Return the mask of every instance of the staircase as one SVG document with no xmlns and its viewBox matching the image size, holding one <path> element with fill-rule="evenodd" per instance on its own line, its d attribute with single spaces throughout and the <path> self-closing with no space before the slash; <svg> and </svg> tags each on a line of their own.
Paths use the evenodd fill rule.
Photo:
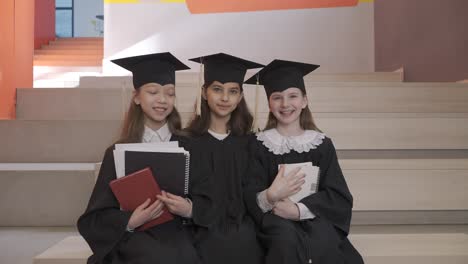
<svg viewBox="0 0 468 264">
<path fill-rule="evenodd" d="M 103 38 L 93 38 L 59 38 L 51 42 L 47 45 L 43 45 L 40 49 L 34 51 L 34 66 L 101 66 L 103 57 Z"/>
<path fill-rule="evenodd" d="M 354 198 L 353 216 L 350 239 L 363 256 L 367 264 L 387 264 L 391 263 L 410 264 L 468 264 L 468 147 L 468 83 L 404 83 L 400 73 L 338 74 L 312 74 L 305 79 L 311 109 L 318 126 L 334 140 L 342 169 Z M 45 264 L 62 263 L 85 263 L 91 252 L 88 246 L 75 230 L 76 219 L 84 211 L 94 184 L 104 150 L 116 139 L 133 90 L 130 76 L 82 76 L 76 88 L 17 89 L 16 120 L 0 120 L 0 229 L 0 263 L 10 263 L 8 256 L 22 255 L 28 243 L 35 247 L 24 258 L 26 263 Z M 177 107 L 185 125 L 192 114 L 197 91 L 199 72 L 177 73 Z M 269 111 L 265 94 L 261 92 L 258 99 L 258 121 L 261 128 L 265 123 Z M 247 104 L 253 109 L 256 86 L 245 85 L 244 91 Z M 13 237 L 17 240 L 2 247 L 2 237 Z"/>
</svg>

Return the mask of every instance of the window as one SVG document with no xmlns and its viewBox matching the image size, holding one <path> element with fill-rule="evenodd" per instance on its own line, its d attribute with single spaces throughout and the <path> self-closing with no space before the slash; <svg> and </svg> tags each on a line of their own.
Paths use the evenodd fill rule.
<svg viewBox="0 0 468 264">
<path fill-rule="evenodd" d="M 56 26 L 55 25 L 56 36 L 60 38 L 61 37 L 73 37 L 74 35 L 73 8 L 74 4 L 74 0 L 55 0 L 56 12 L 56 16 L 55 20 Z"/>
</svg>

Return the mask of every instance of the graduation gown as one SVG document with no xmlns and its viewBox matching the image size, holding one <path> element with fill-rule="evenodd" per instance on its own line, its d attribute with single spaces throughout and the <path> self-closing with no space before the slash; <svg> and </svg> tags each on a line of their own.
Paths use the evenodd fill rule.
<svg viewBox="0 0 468 264">
<path fill-rule="evenodd" d="M 249 183 L 246 187 L 245 196 L 247 206 L 256 223 L 260 227 L 259 238 L 266 249 L 266 263 L 270 264 L 283 263 L 324 263 L 328 264 L 341 263 L 359 264 L 364 262 L 361 257 L 351 244 L 347 237 L 350 226 L 353 200 L 339 165 L 335 149 L 330 138 L 325 137 L 322 143 L 315 148 L 300 153 L 292 149 L 289 153 L 275 154 L 253 135 L 249 144 L 249 152 L 251 159 L 248 172 Z M 300 201 L 316 216 L 312 219 L 297 221 L 288 220 L 275 215 L 270 212 L 263 213 L 257 204 L 257 194 L 270 186 L 278 172 L 278 164 L 298 163 L 311 162 L 314 166 L 318 166 L 320 171 L 318 191 Z"/>
<path fill-rule="evenodd" d="M 208 229 L 200 228 L 195 229 L 196 247 L 204 264 L 230 263 L 237 264 L 254 264 L 263 263 L 263 251 L 256 237 L 255 224 L 247 214 L 243 199 L 243 181 L 248 164 L 247 150 L 248 137 L 229 135 L 224 139 L 220 140 L 214 137 L 209 132 L 193 140 L 191 156 L 196 156 L 199 161 L 196 174 L 204 173 L 209 175 L 213 185 L 212 194 L 214 205 L 210 212 L 212 221 Z"/>
<path fill-rule="evenodd" d="M 190 264 L 199 263 L 199 258 L 193 246 L 193 239 L 187 228 L 186 222 L 179 216 L 174 220 L 154 227 L 145 231 L 127 232 L 126 228 L 132 212 L 121 211 L 119 205 L 108 184 L 116 178 L 115 167 L 113 152 L 113 145 L 106 150 L 97 180 L 85 213 L 78 219 L 77 226 L 80 233 L 92 249 L 93 255 L 88 259 L 88 263 L 143 263 L 185 263 Z M 212 205 L 209 196 L 205 191 L 207 180 L 201 177 L 190 177 L 189 188 L 189 196 L 193 203 L 193 217 L 189 222 L 195 225 L 208 223 L 203 214 Z M 189 150 L 189 145 L 186 139 L 172 134 L 171 141 L 179 141 L 180 145 Z"/>
</svg>

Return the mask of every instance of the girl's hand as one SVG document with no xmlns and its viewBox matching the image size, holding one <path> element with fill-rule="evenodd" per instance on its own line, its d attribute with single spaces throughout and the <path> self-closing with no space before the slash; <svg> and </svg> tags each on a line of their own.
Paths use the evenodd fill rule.
<svg viewBox="0 0 468 264">
<path fill-rule="evenodd" d="M 278 201 L 272 211 L 275 215 L 279 216 L 285 219 L 294 220 L 296 221 L 300 219 L 300 214 L 298 206 L 293 202 L 289 199 Z"/>
<path fill-rule="evenodd" d="M 274 204 L 279 201 L 285 199 L 294 194 L 300 191 L 302 184 L 306 181 L 304 180 L 305 174 L 303 173 L 299 173 L 300 169 L 299 167 L 294 169 L 290 173 L 285 176 L 284 173 L 284 166 L 280 165 L 279 171 L 270 187 L 267 190 L 266 195 L 268 200 L 270 204 Z"/>
<path fill-rule="evenodd" d="M 149 221 L 154 219 L 160 216 L 163 212 L 163 205 L 164 205 L 161 201 L 157 200 L 150 205 L 150 198 L 148 198 L 145 202 L 137 207 L 133 212 L 128 223 L 128 228 L 133 229 L 134 229 L 144 224 Z"/>
<path fill-rule="evenodd" d="M 178 215 L 183 217 L 190 218 L 192 214 L 192 204 L 186 199 L 182 197 L 163 191 L 162 190 L 162 194 L 157 196 L 159 200 L 161 200 L 171 213 Z"/>
</svg>

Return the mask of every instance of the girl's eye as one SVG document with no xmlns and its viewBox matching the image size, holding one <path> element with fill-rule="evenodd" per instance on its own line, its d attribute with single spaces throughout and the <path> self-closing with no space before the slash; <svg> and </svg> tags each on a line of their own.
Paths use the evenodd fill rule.
<svg viewBox="0 0 468 264">
<path fill-rule="evenodd" d="M 272 97 L 272 100 L 278 100 L 282 98 L 278 96 L 274 97 L 276 96 Z"/>
<path fill-rule="evenodd" d="M 153 95 L 158 93 L 156 92 L 158 91 L 149 91 L 148 93 Z"/>
<path fill-rule="evenodd" d="M 237 94 L 240 92 L 238 90 L 234 89 L 229 91 L 231 92 L 229 93 L 233 94 Z"/>
</svg>

